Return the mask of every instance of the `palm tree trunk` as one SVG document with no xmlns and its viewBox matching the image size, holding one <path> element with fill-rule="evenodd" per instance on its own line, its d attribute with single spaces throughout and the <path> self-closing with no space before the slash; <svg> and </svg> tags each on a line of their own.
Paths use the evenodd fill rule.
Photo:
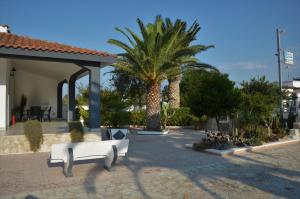
<svg viewBox="0 0 300 199">
<path fill-rule="evenodd" d="M 217 116 L 215 117 L 217 126 L 217 130 L 220 131 L 220 118 L 221 117 Z"/>
<path fill-rule="evenodd" d="M 160 102 L 160 84 L 158 83 L 152 83 L 148 85 L 147 92 L 147 97 L 146 101 L 147 107 L 146 111 L 147 117 L 147 130 L 161 131 L 160 118 L 160 109 L 161 111 Z"/>
<path fill-rule="evenodd" d="M 180 106 L 180 89 L 179 85 L 181 80 L 181 75 L 179 75 L 171 79 L 169 79 L 169 87 L 168 96 L 169 100 L 170 108 L 179 108 Z"/>
</svg>

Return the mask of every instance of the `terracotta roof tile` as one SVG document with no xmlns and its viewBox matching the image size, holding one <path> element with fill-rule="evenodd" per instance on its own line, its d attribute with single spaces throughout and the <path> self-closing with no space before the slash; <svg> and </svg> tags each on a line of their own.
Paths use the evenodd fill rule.
<svg viewBox="0 0 300 199">
<path fill-rule="evenodd" d="M 101 51 L 93 50 L 66 45 L 54 42 L 51 42 L 43 40 L 35 39 L 28 37 L 7 33 L 0 33 L 0 47 L 12 48 L 16 48 L 32 50 L 45 51 L 56 52 L 69 53 L 73 53 L 93 55 L 97 55 L 107 57 L 116 57 L 116 55 Z"/>
</svg>

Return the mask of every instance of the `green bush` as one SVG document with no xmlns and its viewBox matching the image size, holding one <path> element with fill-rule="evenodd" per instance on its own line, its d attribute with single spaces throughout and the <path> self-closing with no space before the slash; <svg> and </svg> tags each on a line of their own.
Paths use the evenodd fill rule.
<svg viewBox="0 0 300 199">
<path fill-rule="evenodd" d="M 282 138 L 288 135 L 288 130 L 287 130 L 283 128 L 282 127 L 282 126 L 280 122 L 280 117 L 278 116 L 277 115 L 274 119 L 274 121 L 272 125 L 272 130 L 273 134 L 275 134 L 278 138 Z"/>
<path fill-rule="evenodd" d="M 89 114 L 88 110 L 86 110 L 81 107 L 78 108 L 79 115 L 78 119 L 80 119 L 80 117 L 82 117 L 84 121 L 84 124 L 87 125 L 89 124 Z"/>
<path fill-rule="evenodd" d="M 196 116 L 192 115 L 191 114 L 192 120 L 192 124 L 195 128 L 195 129 L 199 130 L 203 129 L 204 124 L 208 119 L 209 118 L 205 115 L 201 116 L 200 118 Z"/>
<path fill-rule="evenodd" d="M 43 142 L 43 140 L 42 127 L 40 122 L 36 120 L 32 120 L 25 122 L 24 127 L 24 133 L 26 137 L 29 142 L 30 146 L 30 150 L 35 152 L 38 151 L 38 150 Z"/>
<path fill-rule="evenodd" d="M 73 122 L 69 122 L 68 125 L 71 138 L 71 142 L 73 143 L 74 142 L 83 142 L 84 140 L 84 129 L 81 123 L 82 122 L 76 121 L 71 121 Z"/>
<path fill-rule="evenodd" d="M 120 127 L 122 125 L 126 125 L 130 124 L 130 117 L 131 113 L 130 112 L 118 111 L 120 112 L 113 111 L 111 112 L 106 112 L 101 115 L 101 124 L 106 126 L 115 127 Z"/>
<path fill-rule="evenodd" d="M 279 137 L 277 138 L 283 138 L 288 135 L 288 131 L 282 128 L 278 128 L 278 129 L 273 130 L 273 133 L 277 136 Z"/>
<path fill-rule="evenodd" d="M 246 139 L 245 143 L 248 145 L 253 146 L 258 146 L 263 144 L 263 142 L 261 138 L 253 136 L 253 137 Z"/>
<path fill-rule="evenodd" d="M 130 119 L 130 124 L 135 125 L 140 125 L 145 126 L 146 124 L 146 112 L 144 111 L 133 111 L 135 112 L 131 112 Z"/>
<path fill-rule="evenodd" d="M 266 127 L 260 126 L 251 126 L 249 125 L 244 127 L 245 132 L 244 136 L 245 140 L 246 143 L 251 146 L 255 146 L 262 145 L 264 141 L 265 142 L 268 142 L 270 139 L 268 134 L 268 130 Z"/>
<path fill-rule="evenodd" d="M 222 150 L 231 148 L 234 146 L 238 146 L 242 147 L 246 145 L 240 140 L 233 140 L 233 137 L 231 137 L 227 134 L 222 133 L 218 132 L 207 132 L 205 138 L 201 138 L 203 139 L 199 142 L 193 144 L 193 149 L 198 151 L 202 151 L 206 149 L 213 149 Z"/>
<path fill-rule="evenodd" d="M 123 125 L 142 125 L 142 126 L 146 125 L 146 111 L 142 110 L 144 111 L 135 111 L 131 112 L 119 111 L 108 111 L 102 112 L 100 117 L 101 119 L 101 125 L 113 127 L 119 127 Z M 168 111 L 172 112 L 172 117 L 168 118 L 167 125 L 170 126 L 186 126 L 193 125 L 193 120 L 194 116 L 190 114 L 190 109 L 186 107 L 181 107 L 183 108 L 175 109 L 171 109 Z M 78 111 L 79 115 L 83 118 L 86 125 L 88 125 L 88 111 L 85 110 L 79 107 Z M 207 120 L 207 116 L 204 116 L 200 118 L 197 118 L 199 122 L 202 122 Z"/>
<path fill-rule="evenodd" d="M 177 109 L 172 109 L 168 110 L 172 113 L 172 117 L 169 118 L 171 119 L 168 119 L 167 124 L 169 126 L 188 126 L 192 124 L 192 116 L 190 112 L 190 108 L 186 107 L 182 107 Z"/>
</svg>

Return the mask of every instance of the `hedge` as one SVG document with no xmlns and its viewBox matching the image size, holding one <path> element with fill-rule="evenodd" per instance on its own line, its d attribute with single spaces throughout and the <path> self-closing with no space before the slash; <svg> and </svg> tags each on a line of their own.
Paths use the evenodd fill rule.
<svg viewBox="0 0 300 199">
<path fill-rule="evenodd" d="M 43 142 L 43 136 L 41 123 L 37 120 L 28 120 L 30 121 L 26 121 L 24 125 L 24 133 L 26 137 L 29 142 L 30 146 L 30 150 L 35 152 L 39 150 L 41 145 Z"/>
<path fill-rule="evenodd" d="M 101 117 L 100 115 L 101 125 L 115 127 L 119 127 L 123 125 L 139 125 L 143 126 L 146 125 L 146 111 L 142 110 L 144 111 L 136 111 L 130 112 L 120 111 L 102 112 Z M 180 107 L 182 108 L 175 109 L 171 109 L 169 110 L 172 116 L 168 119 L 167 124 L 169 126 L 188 126 L 193 125 L 196 117 L 191 114 L 190 112 L 190 108 L 186 107 Z M 88 116 L 87 111 L 80 109 L 79 113 L 80 113 L 85 122 L 85 124 L 88 124 Z"/>
<path fill-rule="evenodd" d="M 84 129 L 81 123 L 82 122 L 76 121 L 71 121 L 73 122 L 69 122 L 68 125 L 71 138 L 71 141 L 72 143 L 77 142 L 83 142 L 84 140 Z"/>
</svg>

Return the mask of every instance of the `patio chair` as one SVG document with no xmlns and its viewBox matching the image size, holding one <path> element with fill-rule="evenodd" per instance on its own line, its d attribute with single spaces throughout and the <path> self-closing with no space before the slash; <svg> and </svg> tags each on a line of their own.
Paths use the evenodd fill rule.
<svg viewBox="0 0 300 199">
<path fill-rule="evenodd" d="M 51 117 L 51 111 L 52 107 L 50 105 L 49 108 L 44 111 L 43 116 L 43 121 L 45 118 L 49 121 L 51 121 L 50 115 Z"/>
<path fill-rule="evenodd" d="M 34 106 L 30 107 L 30 117 L 28 118 L 32 119 L 36 119 L 40 121 L 41 121 L 42 117 L 41 119 L 41 107 L 39 106 Z"/>
<path fill-rule="evenodd" d="M 29 118 L 30 112 L 31 111 L 25 108 L 21 116 L 20 117 L 21 122 L 22 121 L 30 119 Z"/>
</svg>

